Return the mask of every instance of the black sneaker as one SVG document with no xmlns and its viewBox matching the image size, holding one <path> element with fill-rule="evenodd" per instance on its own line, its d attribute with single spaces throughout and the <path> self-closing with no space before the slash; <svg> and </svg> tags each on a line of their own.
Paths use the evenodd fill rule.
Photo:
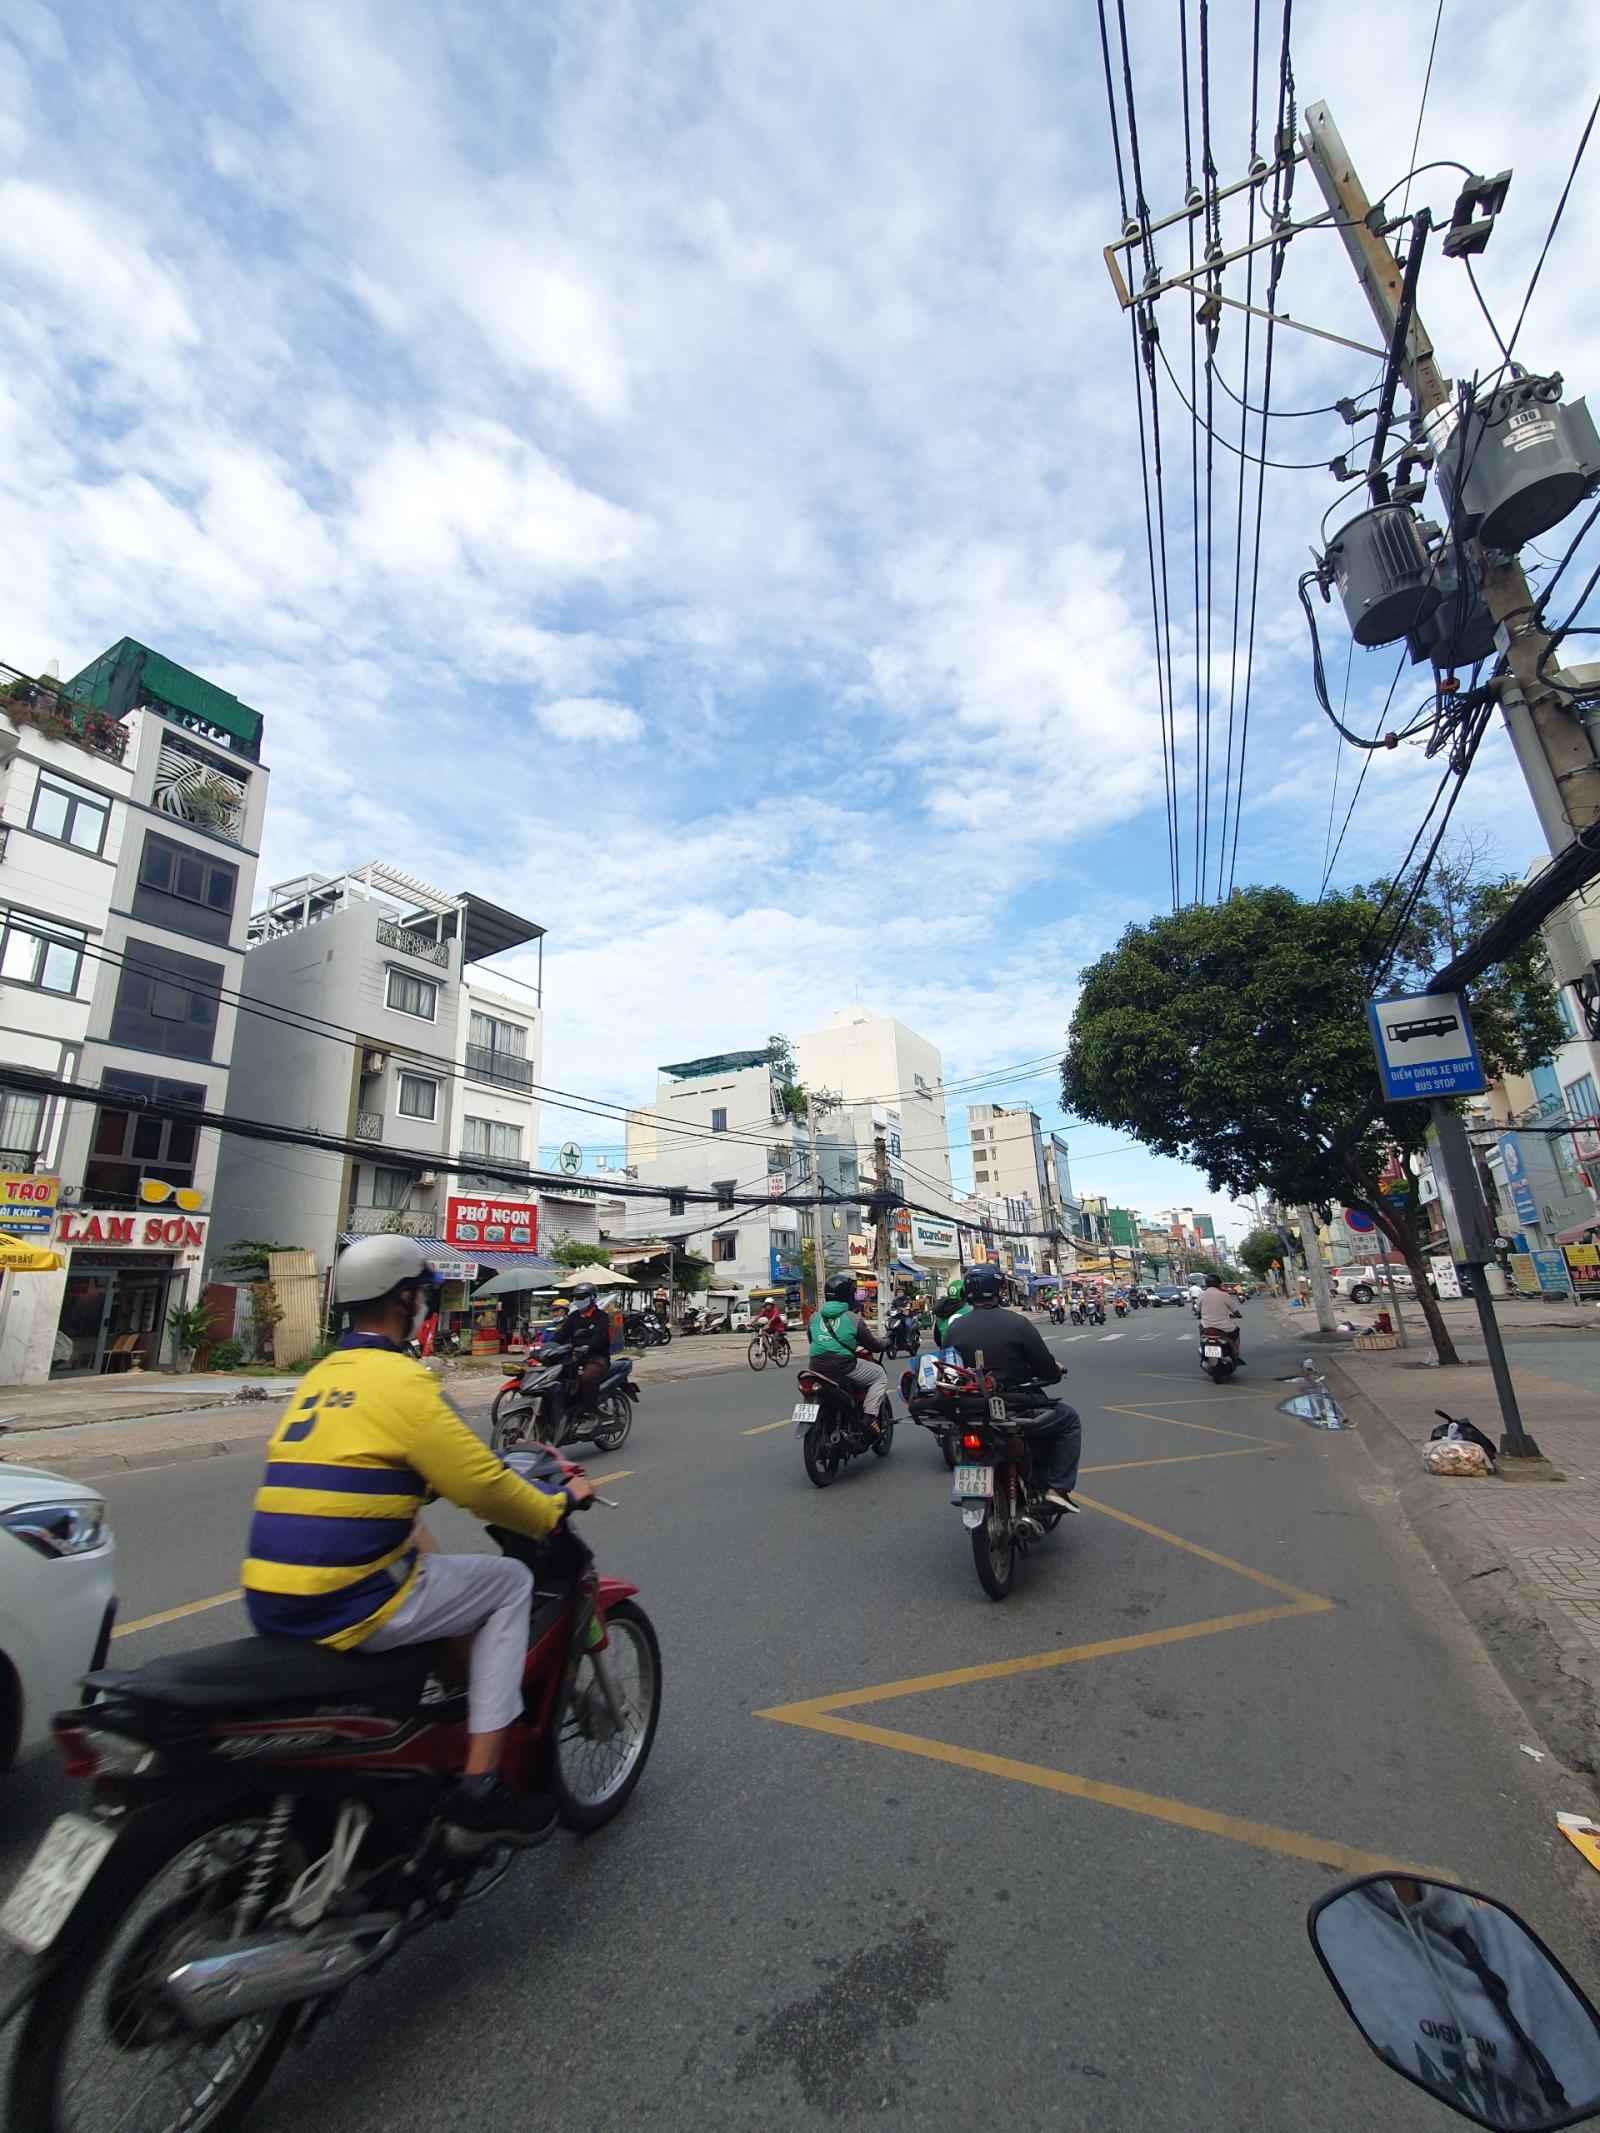
<svg viewBox="0 0 1600 2133">
<path fill-rule="evenodd" d="M 444 1818 L 447 1831 L 457 1848 L 477 1850 L 495 1847 L 532 1848 L 545 1842 L 554 1832 L 559 1821 L 554 1801 L 547 1795 L 527 1795 L 514 1792 L 496 1777 L 486 1788 L 464 1782 L 455 1789 L 446 1805 Z"/>
</svg>

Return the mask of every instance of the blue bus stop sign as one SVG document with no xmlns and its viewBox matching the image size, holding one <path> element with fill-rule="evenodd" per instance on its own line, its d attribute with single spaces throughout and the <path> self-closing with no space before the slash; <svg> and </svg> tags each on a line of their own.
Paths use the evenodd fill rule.
<svg viewBox="0 0 1600 2133">
<path fill-rule="evenodd" d="M 1486 1084 L 1463 997 L 1452 992 L 1376 1000 L 1367 1007 L 1384 1100 L 1426 1100 L 1484 1092 Z"/>
</svg>

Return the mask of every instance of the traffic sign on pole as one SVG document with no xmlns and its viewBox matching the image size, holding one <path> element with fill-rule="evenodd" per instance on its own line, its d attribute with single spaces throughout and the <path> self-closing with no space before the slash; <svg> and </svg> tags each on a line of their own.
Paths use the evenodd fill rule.
<svg viewBox="0 0 1600 2133">
<path fill-rule="evenodd" d="M 1453 992 L 1375 1000 L 1367 1008 L 1385 1101 L 1433 1099 L 1484 1092 L 1486 1083 L 1463 997 Z"/>
</svg>

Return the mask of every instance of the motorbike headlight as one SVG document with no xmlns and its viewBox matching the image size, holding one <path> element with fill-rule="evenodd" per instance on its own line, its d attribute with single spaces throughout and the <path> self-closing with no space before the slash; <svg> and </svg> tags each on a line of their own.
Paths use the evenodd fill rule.
<svg viewBox="0 0 1600 2133">
<path fill-rule="evenodd" d="M 55 1558 L 84 1554 L 102 1547 L 109 1538 L 104 1502 L 92 1499 L 59 1502 L 47 1501 L 19 1506 L 0 1513 L 0 1526 L 44 1556 Z"/>
</svg>

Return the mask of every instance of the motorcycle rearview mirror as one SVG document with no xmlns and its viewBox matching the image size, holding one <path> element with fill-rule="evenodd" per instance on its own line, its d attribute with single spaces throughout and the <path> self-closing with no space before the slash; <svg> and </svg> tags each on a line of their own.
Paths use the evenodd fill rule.
<svg viewBox="0 0 1600 2133">
<path fill-rule="evenodd" d="M 1475 1891 L 1420 1877 L 1380 1872 L 1342 1885 L 1312 1903 L 1307 1921 L 1312 1946 L 1345 2009 L 1379 2059 L 1458 2114 L 1496 2133 L 1552 2133 L 1600 2114 L 1600 2015 L 1533 1931 L 1507 1907 Z"/>
</svg>

